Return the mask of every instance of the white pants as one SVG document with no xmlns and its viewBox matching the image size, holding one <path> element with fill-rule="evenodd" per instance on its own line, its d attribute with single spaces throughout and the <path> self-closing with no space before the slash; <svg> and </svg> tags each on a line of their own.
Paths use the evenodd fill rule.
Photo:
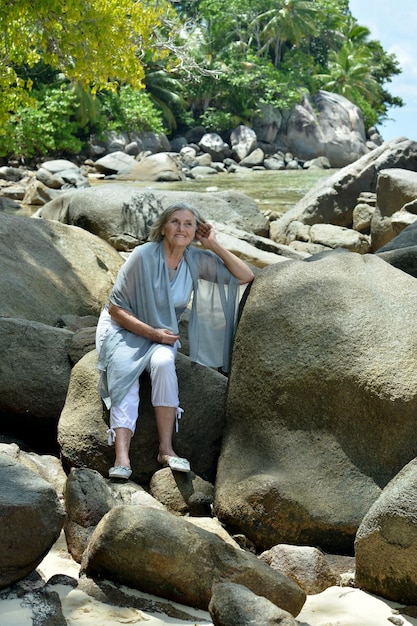
<svg viewBox="0 0 417 626">
<path fill-rule="evenodd" d="M 172 346 L 162 345 L 154 351 L 151 357 L 149 365 L 146 370 L 150 373 L 151 383 L 151 402 L 153 406 L 175 407 L 177 411 L 177 421 L 183 411 L 179 407 L 179 400 L 178 381 L 175 366 L 175 361 L 177 350 L 177 345 Z M 139 379 L 132 386 L 119 404 L 111 407 L 110 414 L 109 444 L 113 443 L 115 436 L 114 429 L 119 427 L 128 428 L 134 434 L 138 417 L 138 412 L 140 399 L 139 386 Z"/>
</svg>

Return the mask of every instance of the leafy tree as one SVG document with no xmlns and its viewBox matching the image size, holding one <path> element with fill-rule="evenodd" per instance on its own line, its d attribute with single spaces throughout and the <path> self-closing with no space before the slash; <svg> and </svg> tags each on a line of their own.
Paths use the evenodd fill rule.
<svg viewBox="0 0 417 626">
<path fill-rule="evenodd" d="M 293 77 L 277 70 L 273 64 L 271 58 L 262 41 L 256 18 L 260 8 L 264 12 L 271 9 L 272 0 L 260 0 L 255 4 L 250 0 L 231 0 L 226 6 L 222 0 L 200 0 L 198 19 L 190 39 L 195 43 L 192 52 L 209 71 L 206 75 L 197 74 L 185 85 L 191 109 L 199 120 L 210 126 L 224 124 L 226 111 L 238 123 L 249 123 L 262 102 L 272 102 L 277 106 L 286 106 L 300 98 L 300 94 L 306 90 L 301 82 L 293 82 Z"/>
<path fill-rule="evenodd" d="M 184 83 L 190 109 L 198 119 L 211 127 L 225 125 L 226 113 L 233 119 L 249 123 L 260 103 L 268 102 L 279 108 L 288 108 L 307 91 L 313 92 L 322 88 L 339 93 L 353 101 L 362 109 L 368 126 L 384 119 L 390 106 L 402 106 L 402 100 L 393 96 L 384 87 L 400 69 L 394 55 L 386 54 L 379 42 L 369 41 L 370 30 L 359 24 L 350 12 L 348 0 L 229 0 L 228 4 L 220 0 L 181 0 L 172 4 L 181 6 L 181 16 L 187 20 L 187 35 L 190 55 L 209 71 L 206 75 L 197 73 Z"/>
<path fill-rule="evenodd" d="M 323 70 L 326 66 L 328 54 L 331 49 L 336 50 L 343 44 L 346 38 L 343 32 L 346 21 L 349 16 L 349 4 L 348 0 L 315 0 L 315 5 L 317 10 L 315 19 L 316 27 L 316 34 L 311 37 L 304 38 L 297 47 L 307 55 L 313 57 L 315 65 L 320 66 Z"/>
<path fill-rule="evenodd" d="M 94 125 L 98 123 L 100 112 L 99 100 L 96 95 L 85 89 L 79 82 L 69 85 L 70 92 L 71 90 L 75 97 L 75 103 L 74 117 L 80 128 L 84 128 L 90 125 Z"/>
<path fill-rule="evenodd" d="M 194 20 L 198 19 L 199 12 L 199 8 L 200 0 L 171 0 L 173 6 L 178 13 L 185 21 L 189 19 Z"/>
<path fill-rule="evenodd" d="M 15 0 L 0 3 L 0 57 L 2 62 L 0 72 L 0 130 L 12 112 L 16 112 L 22 104 L 28 104 L 33 81 L 29 71 L 41 61 L 46 66 L 59 71 L 69 81 L 78 83 L 93 93 L 103 89 L 116 89 L 120 84 L 127 83 L 135 87 L 143 87 L 144 71 L 140 59 L 145 49 L 150 48 L 153 29 L 165 15 L 168 5 L 161 1 L 143 0 L 139 2 L 132 0 Z"/>
<path fill-rule="evenodd" d="M 393 53 L 386 53 L 378 41 L 371 41 L 366 44 L 372 52 L 374 61 L 372 74 L 379 85 L 379 96 L 378 101 L 373 103 L 375 111 L 377 112 L 378 122 L 387 119 L 389 107 L 400 107 L 404 105 L 403 101 L 400 97 L 394 96 L 387 91 L 384 85 L 392 81 L 392 77 L 401 73 L 401 69 L 398 61 Z"/>
</svg>

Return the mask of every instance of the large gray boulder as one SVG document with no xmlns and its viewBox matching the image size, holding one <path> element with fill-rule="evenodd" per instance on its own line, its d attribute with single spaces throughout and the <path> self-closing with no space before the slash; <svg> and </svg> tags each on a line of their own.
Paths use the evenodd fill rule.
<svg viewBox="0 0 417 626">
<path fill-rule="evenodd" d="M 104 577 L 142 591 L 199 608 L 207 610 L 211 597 L 214 583 L 225 581 L 235 582 L 245 586 L 256 594 L 261 595 L 296 617 L 305 602 L 305 594 L 297 585 L 259 560 L 256 556 L 233 546 L 216 535 L 190 523 L 186 519 L 165 511 L 152 508 L 123 506 L 114 508 L 102 518 L 92 534 L 81 564 L 81 573 L 91 577 Z"/>
<path fill-rule="evenodd" d="M 228 250 L 254 267 L 261 268 L 279 262 L 288 260 L 288 258 L 301 259 L 308 257 L 310 254 L 295 250 L 289 246 L 274 243 L 271 239 L 253 234 L 213 220 L 211 222 L 215 229 L 217 240 Z"/>
<path fill-rule="evenodd" d="M 311 254 L 315 254 L 314 249 L 319 247 L 323 251 L 339 248 L 345 249 L 363 254 L 371 251 L 371 241 L 369 236 L 352 229 L 332 224 L 314 224 L 310 226 L 294 220 L 288 232 L 289 247 L 294 246 L 292 250 L 300 252 L 304 248 L 306 252 L 310 251 Z M 276 222 L 272 222 L 270 230 L 271 236 L 273 239 L 276 231 Z M 275 244 L 279 246 L 284 244 Z"/>
<path fill-rule="evenodd" d="M 0 288 L 2 296 L 0 304 L 0 351 L 2 355 L 2 365 L 0 369 L 0 404 L 4 425 L 11 432 L 17 434 L 24 432 L 28 441 L 42 441 L 42 445 L 56 445 L 56 426 L 65 401 L 72 365 L 69 354 L 73 349 L 74 332 L 61 327 L 67 318 L 96 320 L 108 296 L 123 260 L 110 245 L 82 229 L 49 221 L 0 214 L 0 228 L 2 235 L 0 243 Z"/>
<path fill-rule="evenodd" d="M 60 461 L 58 457 L 48 454 L 44 454 L 40 455 L 33 452 L 27 452 L 23 450 L 15 443 L 0 443 L 0 452 L 9 456 L 12 460 L 21 464 L 21 465 L 34 472 L 53 486 L 59 499 L 63 501 L 63 496 L 67 478 Z"/>
<path fill-rule="evenodd" d="M 355 161 L 369 152 L 366 143 L 366 136 L 362 113 L 358 107 L 341 95 L 324 91 L 320 91 L 312 96 L 305 96 L 302 103 L 293 107 L 290 113 L 284 132 L 279 134 L 279 139 L 287 145 L 290 151 L 300 159 L 307 161 L 314 158 L 323 156 L 327 158 L 333 168 L 343 167 Z"/>
<path fill-rule="evenodd" d="M 334 252 L 312 257 L 307 261 L 290 261 L 265 268 L 256 276 L 242 313 L 235 340 L 227 403 L 227 422 L 217 474 L 214 513 L 228 526 L 246 535 L 262 550 L 280 543 L 318 546 L 329 552 L 344 553 L 352 550 L 355 533 L 362 519 L 389 480 L 416 454 L 417 380 L 415 374 L 415 355 L 411 348 L 417 341 L 417 284 L 415 279 L 373 256 L 344 252 Z"/>
<path fill-rule="evenodd" d="M 259 142 L 272 145 L 276 143 L 277 137 L 280 130 L 283 125 L 283 116 L 280 110 L 276 108 L 271 104 L 260 104 L 259 107 L 252 120 L 252 126 Z"/>
<path fill-rule="evenodd" d="M 416 568 L 417 550 L 417 459 L 412 459 L 393 479 L 385 488 L 381 495 L 365 516 L 358 530 L 355 543 L 356 568 L 355 585 L 366 591 L 403 604 L 415 604 L 417 592 L 417 572 Z"/>
<path fill-rule="evenodd" d="M 206 219 L 234 225 L 238 228 L 264 236 L 268 231 L 268 222 L 252 199 L 243 194 L 231 191 L 206 194 L 197 192 L 169 191 L 142 189 L 132 186 L 114 183 L 98 185 L 88 189 L 72 191 L 44 205 L 38 212 L 39 217 L 79 226 L 109 242 L 118 249 L 129 249 L 144 241 L 148 234 L 150 226 L 164 209 L 176 202 L 188 202 L 196 207 Z"/>
<path fill-rule="evenodd" d="M 148 154 L 155 154 L 162 151 L 166 152 L 171 150 L 171 146 L 170 142 L 164 133 L 156 133 L 149 131 L 142 131 L 122 132 L 110 131 L 101 135 L 100 138 L 94 135 L 90 137 L 89 147 L 92 158 L 110 154 L 122 154 L 125 152 L 129 155 L 138 155 L 139 153 Z"/>
<path fill-rule="evenodd" d="M 0 371 L 0 410 L 14 414 L 14 420 L 39 429 L 55 430 L 59 416 L 64 404 L 71 373 L 71 365 L 68 354 L 73 335 L 70 331 L 31 321 L 13 318 L 0 318 L 0 352 L 2 356 Z"/>
<path fill-rule="evenodd" d="M 70 553 L 77 562 L 81 562 L 81 557 L 96 526 L 102 518 L 114 505 L 114 500 L 107 482 L 99 473 L 88 468 L 72 469 L 68 476 L 65 488 L 65 506 L 67 514 L 64 527 L 67 546 Z"/>
<path fill-rule="evenodd" d="M 0 537 L 1 546 L 0 557 L 0 589 L 4 589 L 34 571 L 60 535 L 65 513 L 53 486 L 34 472 L 16 462 L 7 454 L 0 452 L 0 508 L 1 512 Z"/>
<path fill-rule="evenodd" d="M 208 153 L 211 157 L 213 161 L 217 162 L 222 161 L 226 158 L 230 157 L 232 153 L 230 146 L 225 142 L 219 134 L 215 133 L 205 133 L 201 139 L 198 143 L 199 148 L 204 152 Z"/>
<path fill-rule="evenodd" d="M 417 279 L 417 245 L 412 245 L 408 247 L 402 247 L 395 249 L 378 252 L 375 254 L 393 266 L 407 273 Z M 417 223 L 413 231 L 417 233 Z"/>
<path fill-rule="evenodd" d="M 0 213 L 0 260 L 2 269 L 0 273 L 0 316 L 26 319 L 52 326 L 58 325 L 62 316 L 67 314 L 82 315 L 98 315 L 107 299 L 123 260 L 120 256 L 110 245 L 82 229 L 46 220 L 41 220 L 20 216 L 13 216 Z"/>
<path fill-rule="evenodd" d="M 253 129 L 241 124 L 231 132 L 230 141 L 231 146 L 234 158 L 239 162 L 253 152 L 257 146 L 257 137 L 255 132 Z"/>
<path fill-rule="evenodd" d="M 253 121 L 253 127 L 261 147 L 264 147 L 270 155 L 275 150 L 293 153 L 297 159 L 307 162 L 316 159 L 326 159 L 327 167 L 340 168 L 352 163 L 369 152 L 362 114 L 358 108 L 343 96 L 322 90 L 313 95 L 307 94 L 301 103 L 296 105 L 289 111 L 283 112 L 270 105 L 261 105 Z"/>
<path fill-rule="evenodd" d="M 331 224 L 351 228 L 353 221 L 353 212 L 359 195 L 364 192 L 376 192 L 378 173 L 388 168 L 398 168 L 417 172 L 417 142 L 401 137 L 384 144 L 351 164 L 344 167 L 326 179 L 319 182 L 291 209 L 282 216 L 274 225 L 274 240 L 279 243 L 288 244 L 288 235 L 293 221 L 309 225 L 320 223 Z"/>
<path fill-rule="evenodd" d="M 180 391 L 180 402 L 184 412 L 179 424 L 179 432 L 174 434 L 174 447 L 179 455 L 187 457 L 190 461 L 192 470 L 203 478 L 214 481 L 224 425 L 227 378 L 213 369 L 190 363 L 188 356 L 177 354 L 177 369 Z M 66 469 L 86 466 L 99 472 L 107 477 L 109 468 L 114 463 L 114 448 L 107 445 L 108 414 L 98 393 L 97 354 L 94 350 L 85 356 L 73 367 L 65 403 L 58 424 L 58 442 L 60 446 L 62 460 Z M 150 383 L 148 375 L 144 375 L 141 380 L 141 403 L 136 433 L 131 443 L 132 480 L 140 484 L 147 484 L 154 472 L 160 468 L 157 462 L 158 441 L 154 413 L 150 400 Z"/>
<path fill-rule="evenodd" d="M 123 180 L 132 181 L 136 180 L 147 181 L 166 181 L 170 182 L 183 180 L 184 178 L 178 156 L 178 155 L 163 152 L 150 155 L 140 160 L 133 159 L 133 163 L 131 165 L 121 169 L 116 176 L 116 180 Z"/>
<path fill-rule="evenodd" d="M 400 210 L 407 204 L 417 198 L 417 172 L 398 168 L 388 168 L 379 172 L 377 184 L 377 204 L 383 216 L 392 216 L 395 212 Z"/>
<path fill-rule="evenodd" d="M 375 254 L 394 266 L 417 278 L 417 188 L 414 188 L 414 183 L 417 183 L 417 173 L 398 170 L 399 176 L 395 177 L 384 176 L 381 187 L 385 187 L 385 183 L 392 182 L 393 188 L 399 191 L 398 196 L 389 189 L 389 198 L 385 202 L 386 210 L 389 210 L 389 202 L 393 203 L 395 213 L 384 217 L 378 208 L 375 218 L 371 221 L 374 234 L 374 244 Z M 411 223 L 402 228 L 398 235 L 394 220 L 395 216 L 412 216 Z M 409 200 L 411 195 L 415 196 L 415 200 Z M 405 188 L 400 188 L 403 181 Z M 382 172 L 386 175 L 390 170 Z"/>
</svg>

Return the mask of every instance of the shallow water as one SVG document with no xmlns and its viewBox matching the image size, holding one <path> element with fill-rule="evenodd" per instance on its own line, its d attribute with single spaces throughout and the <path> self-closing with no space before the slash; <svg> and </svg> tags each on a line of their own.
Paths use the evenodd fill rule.
<svg viewBox="0 0 417 626">
<path fill-rule="evenodd" d="M 210 192 L 232 190 L 245 194 L 253 199 L 261 211 L 273 211 L 284 213 L 295 205 L 318 181 L 331 176 L 335 170 L 327 170 L 314 169 L 310 170 L 287 170 L 279 171 L 257 170 L 239 171 L 239 173 L 225 173 L 215 174 L 202 178 L 177 182 L 126 181 L 125 184 L 139 188 L 183 191 Z M 29 216 L 38 210 L 40 206 L 23 206 L 17 210 L 6 210 L 7 213 Z M 92 185 L 98 184 L 102 185 L 115 183 L 119 184 L 123 181 L 97 181 L 91 180 Z"/>
<path fill-rule="evenodd" d="M 183 190 L 203 192 L 228 191 L 233 190 L 247 195 L 255 201 L 259 209 L 263 211 L 268 210 L 284 213 L 291 208 L 320 180 L 331 176 L 335 170 L 327 170 L 313 169 L 311 170 L 285 170 L 281 171 L 259 170 L 248 170 L 248 172 L 214 174 L 203 178 L 178 182 L 164 182 L 158 183 L 140 182 L 128 183 L 142 188 L 172 190 L 179 191 Z"/>
</svg>

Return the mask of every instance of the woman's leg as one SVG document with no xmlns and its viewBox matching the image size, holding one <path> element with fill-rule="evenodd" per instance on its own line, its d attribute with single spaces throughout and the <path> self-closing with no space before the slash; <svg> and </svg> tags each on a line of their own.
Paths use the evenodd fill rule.
<svg viewBox="0 0 417 626">
<path fill-rule="evenodd" d="M 176 414 L 176 408 L 161 406 L 154 406 L 159 442 L 159 456 L 177 456 L 172 446 L 172 438 Z"/>
<path fill-rule="evenodd" d="M 130 467 L 130 462 L 129 453 L 131 440 L 132 436 L 132 432 L 130 429 L 122 427 L 115 427 L 115 459 L 114 466 L 121 466 Z"/>
<path fill-rule="evenodd" d="M 139 381 L 136 381 L 131 387 L 123 399 L 118 405 L 111 407 L 110 414 L 109 442 L 114 442 L 115 448 L 115 459 L 114 466 L 122 466 L 130 468 L 130 460 L 129 455 L 131 439 L 135 431 L 138 416 L 139 402 Z"/>
<path fill-rule="evenodd" d="M 130 468 L 129 452 L 131 439 L 134 432 L 138 414 L 139 400 L 139 383 L 133 385 L 119 405 L 110 408 L 110 427 L 108 431 L 109 441 L 110 446 L 113 442 L 115 446 L 115 458 L 114 467 L 119 466 Z M 105 336 L 112 326 L 112 322 L 111 317 L 106 306 L 101 313 L 96 332 L 96 349 L 99 354 Z"/>
<path fill-rule="evenodd" d="M 178 381 L 175 367 L 176 347 L 166 346 L 161 346 L 152 355 L 149 368 L 152 386 L 152 395 L 151 400 L 154 407 L 159 441 L 159 453 L 157 457 L 178 456 L 173 448 L 172 439 L 175 422 L 179 411 L 179 402 Z"/>
</svg>

